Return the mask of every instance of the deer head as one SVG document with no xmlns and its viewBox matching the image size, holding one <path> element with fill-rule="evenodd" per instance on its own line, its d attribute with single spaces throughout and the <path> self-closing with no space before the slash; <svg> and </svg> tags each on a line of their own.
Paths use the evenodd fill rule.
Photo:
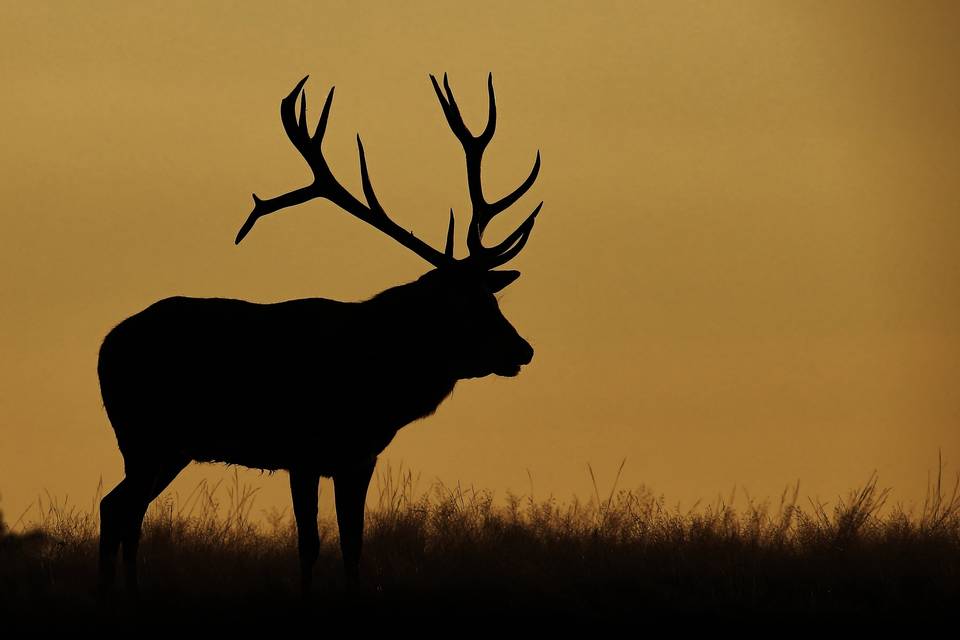
<svg viewBox="0 0 960 640">
<path fill-rule="evenodd" d="M 315 198 L 326 198 L 347 212 L 381 231 L 436 267 L 417 281 L 425 295 L 423 302 L 434 327 L 442 327 L 442 334 L 451 337 L 448 343 L 453 359 L 461 363 L 456 375 L 461 378 L 493 374 L 513 376 L 532 359 L 533 350 L 502 315 L 494 295 L 521 275 L 516 270 L 496 270 L 516 256 L 525 246 L 543 202 L 539 204 L 515 230 L 497 244 L 487 247 L 483 242 L 484 232 L 492 219 L 506 210 L 528 191 L 536 179 L 540 168 L 539 150 L 530 174 L 514 191 L 491 203 L 484 195 L 481 180 L 481 166 L 483 153 L 493 137 L 496 125 L 496 106 L 492 75 L 488 76 L 489 112 L 487 123 L 480 135 L 473 135 L 465 124 L 445 73 L 442 88 L 434 76 L 430 78 L 449 126 L 461 144 L 465 153 L 468 188 L 472 210 L 465 241 L 470 255 L 460 259 L 454 257 L 455 216 L 450 209 L 445 248 L 442 252 L 419 239 L 392 220 L 378 201 L 371 182 L 361 139 L 357 136 L 361 181 L 365 204 L 356 198 L 335 179 L 323 155 L 322 145 L 335 89 L 330 88 L 313 136 L 307 130 L 305 84 L 309 76 L 303 78 L 281 102 L 280 117 L 286 134 L 312 170 L 315 180 L 310 184 L 273 198 L 261 199 L 253 193 L 254 207 L 238 233 L 235 242 L 239 243 L 261 217 Z M 296 107 L 299 96 L 299 113 Z"/>
</svg>

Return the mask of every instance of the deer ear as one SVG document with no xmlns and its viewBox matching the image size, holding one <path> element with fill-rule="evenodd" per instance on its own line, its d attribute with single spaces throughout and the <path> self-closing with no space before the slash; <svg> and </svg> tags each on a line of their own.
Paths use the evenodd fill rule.
<svg viewBox="0 0 960 640">
<path fill-rule="evenodd" d="M 520 276 L 520 272 L 515 270 L 505 270 L 503 271 L 489 271 L 484 274 L 484 280 L 491 292 L 495 293 L 503 289 L 510 284 Z"/>
</svg>

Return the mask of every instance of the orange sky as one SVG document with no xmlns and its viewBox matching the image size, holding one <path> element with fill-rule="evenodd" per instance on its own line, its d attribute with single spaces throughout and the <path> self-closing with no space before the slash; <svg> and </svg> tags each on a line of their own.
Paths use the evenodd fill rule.
<svg viewBox="0 0 960 640">
<path fill-rule="evenodd" d="M 702 2 L 512 3 L 269 3 L 255 7 L 205 3 L 26 3 L 8 6 L 0 30 L 0 117 L 5 125 L 0 154 L 0 507 L 12 521 L 44 490 L 87 504 L 101 476 L 110 487 L 122 477 L 121 459 L 99 400 L 96 352 L 109 327 L 157 299 L 175 294 L 269 301 L 310 296 L 357 300 L 420 275 L 427 264 L 376 231 L 319 200 L 261 222 L 239 248 L 232 241 L 250 208 L 250 192 L 269 197 L 307 182 L 309 170 L 284 136 L 277 113 L 278 101 L 308 72 L 313 122 L 325 88 L 338 86 L 324 150 L 337 177 L 360 194 L 354 135 L 361 131 L 379 199 L 399 222 L 441 247 L 447 209 L 468 210 L 462 153 L 444 121 L 426 74 L 447 71 L 469 124 L 478 129 L 485 113 L 485 73 L 494 73 L 501 118 L 483 169 L 487 193 L 503 194 L 526 176 L 537 148 L 544 158 L 539 180 L 510 219 L 491 226 L 491 238 L 510 228 L 542 198 L 546 203 L 528 247 L 513 263 L 524 275 L 505 292 L 501 308 L 537 351 L 520 378 L 463 382 L 433 417 L 403 429 L 384 456 L 432 478 L 524 493 L 533 479 L 536 496 L 590 494 L 589 464 L 604 487 L 626 457 L 622 486 L 645 484 L 685 504 L 742 486 L 755 496 L 775 495 L 799 478 L 802 494 L 829 499 L 864 481 L 875 468 L 898 500 L 916 500 L 941 449 L 951 475 L 960 465 L 960 75 L 960 12 L 952 2 Z M 261 507 L 288 504 L 286 477 L 253 475 Z M 181 493 L 224 468 L 194 466 L 173 485 Z"/>
</svg>

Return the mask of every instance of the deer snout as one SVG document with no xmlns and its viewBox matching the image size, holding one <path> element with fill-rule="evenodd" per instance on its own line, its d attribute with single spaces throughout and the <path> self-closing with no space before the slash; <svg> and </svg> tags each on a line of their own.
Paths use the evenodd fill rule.
<svg viewBox="0 0 960 640">
<path fill-rule="evenodd" d="M 519 338 L 521 344 L 518 350 L 518 356 L 519 364 L 524 365 L 529 364 L 532 360 L 534 353 L 532 346 L 523 338 Z"/>
</svg>

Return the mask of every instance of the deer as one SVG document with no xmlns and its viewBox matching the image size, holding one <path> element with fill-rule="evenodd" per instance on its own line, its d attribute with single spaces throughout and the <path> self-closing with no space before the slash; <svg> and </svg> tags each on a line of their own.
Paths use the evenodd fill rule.
<svg viewBox="0 0 960 640">
<path fill-rule="evenodd" d="M 124 477 L 100 502 L 98 585 L 101 593 L 113 592 L 121 547 L 126 590 L 138 593 L 137 557 L 142 525 L 148 507 L 190 462 L 230 464 L 271 471 L 288 471 L 297 535 L 301 592 L 309 595 L 320 546 L 317 523 L 319 478 L 332 478 L 345 584 L 358 585 L 366 496 L 377 459 L 402 427 L 433 414 L 460 380 L 491 376 L 515 377 L 533 358 L 534 350 L 501 313 L 496 294 L 519 277 L 519 271 L 500 269 L 526 246 L 543 201 L 502 241 L 488 246 L 482 237 L 490 221 L 516 203 L 533 185 L 541 166 L 539 149 L 531 173 L 514 191 L 489 201 L 481 184 L 481 161 L 495 131 L 497 115 L 492 73 L 487 78 L 489 112 L 484 129 L 475 136 L 466 125 L 447 79 L 429 75 L 443 114 L 464 152 L 471 214 L 466 233 L 467 256 L 454 258 L 455 215 L 451 207 L 444 250 L 440 251 L 395 223 L 374 193 L 360 136 L 356 137 L 364 202 L 355 197 L 335 178 L 323 155 L 322 145 L 334 95 L 331 86 L 312 137 L 307 130 L 305 76 L 280 103 L 280 117 L 286 135 L 314 173 L 312 183 L 266 200 L 253 194 L 254 207 L 236 235 L 238 245 L 260 218 L 319 197 L 379 230 L 433 266 L 415 281 L 395 286 L 357 303 L 312 297 L 265 304 L 226 298 L 174 297 L 163 299 L 117 324 L 106 336 L 99 351 L 98 374 L 103 404 L 124 461 Z"/>
</svg>

